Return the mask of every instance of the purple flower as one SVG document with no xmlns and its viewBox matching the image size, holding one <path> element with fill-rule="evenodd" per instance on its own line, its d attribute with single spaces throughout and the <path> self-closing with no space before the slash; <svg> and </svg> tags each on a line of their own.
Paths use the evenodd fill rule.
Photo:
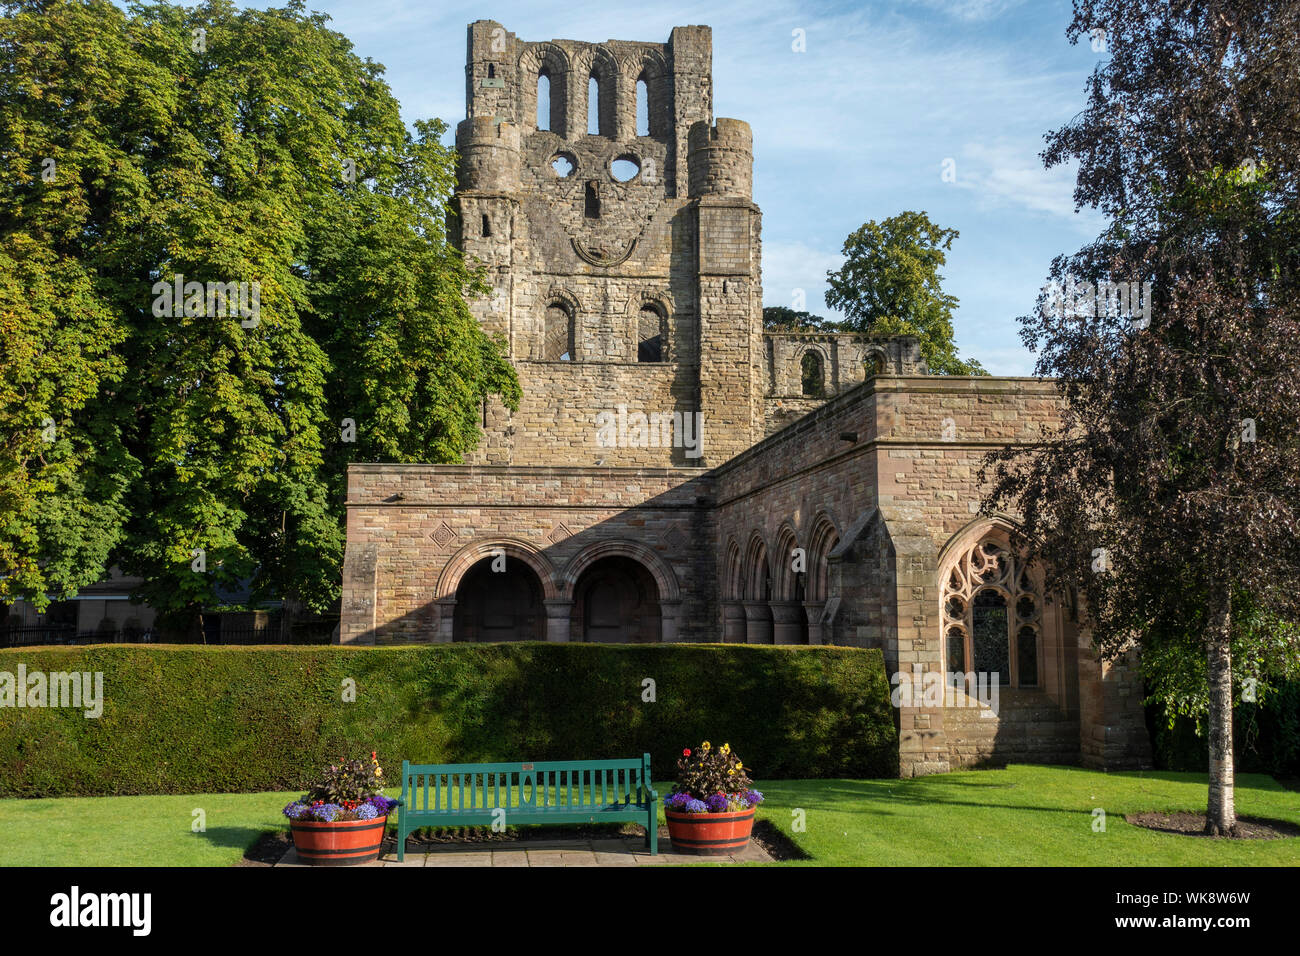
<svg viewBox="0 0 1300 956">
<path fill-rule="evenodd" d="M 323 822 L 332 822 L 344 812 L 340 805 L 327 803 L 311 808 L 312 814 L 316 820 Z"/>
<path fill-rule="evenodd" d="M 717 813 L 725 812 L 728 808 L 730 802 L 728 796 L 724 793 L 719 792 L 709 796 L 705 802 L 708 812 Z"/>
<path fill-rule="evenodd" d="M 381 795 L 377 795 L 367 800 L 367 805 L 373 806 L 377 815 L 387 815 L 397 805 L 398 801 Z"/>
<path fill-rule="evenodd" d="M 688 793 L 679 792 L 672 794 L 665 799 L 664 804 L 666 808 L 678 811 L 683 811 L 686 803 L 692 799 Z"/>
<path fill-rule="evenodd" d="M 687 813 L 706 813 L 708 808 L 705 803 L 696 799 L 691 798 L 687 800 L 681 810 Z"/>
<path fill-rule="evenodd" d="M 744 792 L 743 796 L 744 800 L 748 807 L 753 807 L 758 805 L 763 802 L 764 798 L 763 793 L 752 789 Z"/>
<path fill-rule="evenodd" d="M 379 812 L 373 803 L 365 803 L 356 809 L 357 818 L 361 820 L 372 820 L 379 816 Z"/>
<path fill-rule="evenodd" d="M 301 820 L 310 816 L 310 807 L 306 804 L 300 801 L 294 801 L 287 805 L 282 811 L 285 816 L 292 820 Z"/>
</svg>

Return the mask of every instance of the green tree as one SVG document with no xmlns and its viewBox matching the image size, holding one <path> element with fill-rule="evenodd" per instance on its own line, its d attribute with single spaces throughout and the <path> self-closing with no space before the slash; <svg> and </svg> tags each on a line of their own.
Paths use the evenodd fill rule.
<svg viewBox="0 0 1300 956">
<path fill-rule="evenodd" d="M 842 324 L 838 321 L 815 315 L 805 311 L 796 311 L 787 307 L 775 306 L 763 308 L 764 330 L 776 332 L 832 332 L 843 331 Z"/>
<path fill-rule="evenodd" d="M 996 483 L 987 506 L 1017 509 L 1025 518 L 1023 544 L 1043 560 L 1057 587 L 1075 589 L 1098 654 L 1110 660 L 1136 645 L 1149 692 L 1171 714 L 1189 714 L 1205 724 L 1210 757 L 1206 831 L 1217 835 L 1235 830 L 1233 704 L 1247 686 L 1256 701 L 1300 669 L 1300 503 L 1300 438 L 1295 425 L 1300 399 L 1300 166 L 1300 130 L 1293 120 L 1300 95 L 1300 5 L 1293 2 L 1232 3 L 1215 0 L 1176 5 L 1150 0 L 1079 0 L 1067 34 L 1072 42 L 1103 29 L 1109 54 L 1090 77 L 1087 110 L 1048 137 L 1046 164 L 1079 161 L 1075 202 L 1099 207 L 1112 223 L 1095 242 L 1052 263 L 1053 289 L 1040 297 L 1038 310 L 1022 318 L 1022 337 L 1038 355 L 1037 374 L 1058 378 L 1064 422 L 1037 447 L 1005 450 L 990 461 Z"/>
<path fill-rule="evenodd" d="M 446 240 L 446 199 L 454 185 L 454 154 L 440 145 L 437 121 L 406 129 L 379 65 L 355 56 L 348 41 L 296 1 L 282 10 L 240 10 L 226 0 L 186 8 L 162 3 L 119 9 L 104 0 L 27 0 L 6 4 L 0 23 L 0 162 L 17 174 L 0 182 L 0 249 L 25 265 L 0 283 L 4 323 L 22 327 L 15 340 L 51 359 L 26 368 L 30 384 L 5 386 L 0 417 L 7 425 L 0 518 L 0 598 L 43 601 L 53 582 L 65 593 L 101 574 L 108 559 L 145 578 L 141 597 L 184 618 L 216 600 L 215 588 L 253 577 L 258 595 L 271 591 L 321 610 L 338 595 L 343 542 L 341 502 L 346 464 L 355 460 L 454 461 L 477 444 L 477 403 L 492 393 L 517 406 L 518 385 L 499 347 L 484 336 L 465 303 L 485 287 Z M 197 283 L 240 283 L 259 292 L 254 314 L 216 315 L 220 301 L 201 294 L 175 311 L 161 298 L 176 276 Z M 42 457 L 36 427 L 46 415 L 63 422 L 59 445 Z M 82 531 L 96 523 L 93 546 L 82 545 Z M 57 361 L 57 348 L 75 354 L 71 366 Z M 16 366 L 23 356 L 7 352 L 1 362 Z"/>
<path fill-rule="evenodd" d="M 919 337 L 922 355 L 932 374 L 966 375 L 987 374 L 978 361 L 959 359 L 953 337 L 952 311 L 958 300 L 942 291 L 939 271 L 946 261 L 945 253 L 959 233 L 934 224 L 925 212 L 906 211 L 881 222 L 869 221 L 846 238 L 842 251 L 846 259 L 840 269 L 827 272 L 830 290 L 826 296 L 827 304 L 846 313 L 843 329 L 877 335 L 913 335 Z"/>
</svg>

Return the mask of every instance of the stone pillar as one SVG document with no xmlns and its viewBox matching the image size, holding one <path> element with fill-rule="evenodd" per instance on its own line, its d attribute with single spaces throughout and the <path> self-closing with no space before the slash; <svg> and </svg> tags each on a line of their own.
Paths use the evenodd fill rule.
<svg viewBox="0 0 1300 956">
<path fill-rule="evenodd" d="M 735 601 L 723 602 L 723 633 L 722 638 L 724 643 L 745 643 L 746 637 L 746 617 L 743 603 Z"/>
<path fill-rule="evenodd" d="M 800 603 L 792 601 L 770 603 L 773 620 L 773 640 L 775 644 L 800 644 L 803 640 L 801 621 L 804 611 Z"/>
<path fill-rule="evenodd" d="M 456 603 L 455 597 L 441 599 L 435 603 L 438 614 L 438 622 L 434 642 L 439 643 L 451 643 L 454 639 L 454 618 Z"/>
<path fill-rule="evenodd" d="M 678 641 L 679 622 L 681 613 L 681 601 L 660 601 L 661 629 L 661 642 L 666 643 L 674 643 Z"/>
<path fill-rule="evenodd" d="M 825 606 L 825 602 L 810 602 L 804 602 L 803 608 L 808 620 L 808 641 L 810 645 L 819 645 L 824 643 L 821 619 Z"/>
<path fill-rule="evenodd" d="M 1107 770 L 1149 769 L 1153 764 L 1150 740 L 1141 703 L 1143 693 L 1135 652 L 1131 650 L 1112 662 L 1099 661 L 1091 644 L 1091 635 L 1081 627 L 1078 634 L 1079 656 L 1080 754 L 1084 767 Z"/>
<path fill-rule="evenodd" d="M 773 625 L 771 607 L 765 602 L 744 602 L 744 609 L 746 617 L 746 644 L 773 644 Z"/>
<path fill-rule="evenodd" d="M 573 603 L 569 598 L 555 598 L 544 600 L 546 619 L 546 641 L 551 642 L 568 642 L 570 638 L 570 631 Z"/>
</svg>

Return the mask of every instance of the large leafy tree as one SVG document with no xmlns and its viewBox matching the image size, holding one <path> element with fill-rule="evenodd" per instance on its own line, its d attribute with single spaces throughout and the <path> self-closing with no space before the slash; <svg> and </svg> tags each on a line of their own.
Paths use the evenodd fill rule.
<svg viewBox="0 0 1300 956">
<path fill-rule="evenodd" d="M 843 330 L 839 321 L 833 320 L 804 311 L 798 311 L 782 306 L 769 306 L 762 309 L 764 327 L 766 331 L 795 333 L 802 332 L 837 332 Z"/>
<path fill-rule="evenodd" d="M 438 143 L 444 127 L 435 120 L 406 129 L 379 65 L 355 56 L 348 41 L 296 2 L 283 9 L 241 11 L 225 0 L 189 8 L 164 4 L 133 5 L 125 12 L 102 0 L 26 0 L 5 4 L 0 29 L 0 315 L 5 327 L 0 464 L 0 599 L 61 597 L 99 576 L 110 559 L 145 578 L 142 597 L 183 617 L 216 600 L 216 587 L 252 577 L 259 593 L 272 591 L 322 609 L 337 596 L 343 543 L 340 500 L 346 463 L 354 460 L 455 461 L 479 440 L 475 411 L 487 393 L 517 405 L 518 385 L 500 348 L 485 337 L 465 303 L 484 286 L 446 241 L 446 200 L 454 182 L 454 155 Z M 186 282 L 259 284 L 257 315 L 214 315 L 211 300 L 176 314 L 158 301 L 159 286 L 181 275 Z"/>
<path fill-rule="evenodd" d="M 914 335 L 920 339 L 921 352 L 932 374 L 964 375 L 986 374 L 978 361 L 959 359 L 954 341 L 952 311 L 958 299 L 942 291 L 940 271 L 958 231 L 934 224 L 925 212 L 906 211 L 880 222 L 869 221 L 847 237 L 842 250 L 845 260 L 840 269 L 828 271 L 827 305 L 845 312 L 844 330 L 880 335 Z"/>
<path fill-rule="evenodd" d="M 1104 28 L 1108 55 L 1090 77 L 1088 107 L 1073 122 L 1048 136 L 1047 165 L 1079 160 L 1076 202 L 1099 207 L 1112 221 L 1106 233 L 1074 255 L 1057 258 L 1037 312 L 1022 319 L 1025 343 L 1039 352 L 1038 374 L 1058 377 L 1064 406 L 1064 425 L 1035 449 L 996 456 L 990 507 L 1009 505 L 1024 514 L 1024 544 L 1045 560 L 1057 586 L 1077 589 L 1085 622 L 1104 658 L 1138 646 L 1149 691 L 1173 712 L 1204 719 L 1210 747 L 1207 831 L 1230 834 L 1234 828 L 1232 708 L 1235 696 L 1260 699 L 1279 678 L 1294 672 L 1300 652 L 1300 589 L 1300 431 L 1300 290 L 1297 286 L 1300 131 L 1295 105 L 1300 102 L 1300 4 L 1292 2 L 1079 0 L 1068 34 L 1072 41 Z M 1098 299 L 1096 284 L 1121 282 L 1130 286 L 1122 297 L 1107 285 Z"/>
</svg>

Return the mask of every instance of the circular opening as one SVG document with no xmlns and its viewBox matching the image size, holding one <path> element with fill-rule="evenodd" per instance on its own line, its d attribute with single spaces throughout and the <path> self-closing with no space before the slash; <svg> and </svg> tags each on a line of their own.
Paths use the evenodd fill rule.
<svg viewBox="0 0 1300 956">
<path fill-rule="evenodd" d="M 576 160 L 571 154 L 565 153 L 560 153 L 555 155 L 550 163 L 558 178 L 566 178 L 570 176 L 576 168 Z"/>
<path fill-rule="evenodd" d="M 636 177 L 640 171 L 640 164 L 636 157 L 629 155 L 624 155 L 615 159 L 611 164 L 610 169 L 612 177 L 618 182 L 626 182 Z"/>
</svg>

